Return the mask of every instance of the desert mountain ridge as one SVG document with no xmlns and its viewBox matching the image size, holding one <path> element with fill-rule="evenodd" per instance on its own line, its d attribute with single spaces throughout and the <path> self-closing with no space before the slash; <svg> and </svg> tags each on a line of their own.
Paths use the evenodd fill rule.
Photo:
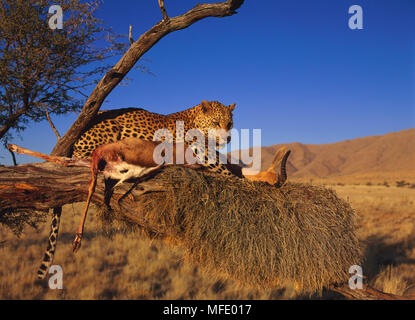
<svg viewBox="0 0 415 320">
<path fill-rule="evenodd" d="M 285 146 L 292 151 L 287 166 L 287 170 L 289 177 L 296 178 L 326 178 L 338 176 L 345 176 L 367 174 L 380 174 L 389 175 L 396 173 L 415 172 L 415 128 L 390 133 L 383 135 L 370 136 L 328 144 L 303 144 L 299 142 L 273 145 L 261 148 L 262 161 L 261 162 L 261 170 L 266 170 L 272 162 L 275 153 L 280 147 Z M 232 154 L 236 153 L 239 151 L 233 151 Z"/>
</svg>

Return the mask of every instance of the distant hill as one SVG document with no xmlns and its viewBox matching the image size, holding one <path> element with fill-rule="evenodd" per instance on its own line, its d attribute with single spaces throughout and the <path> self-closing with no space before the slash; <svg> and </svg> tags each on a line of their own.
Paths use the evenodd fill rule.
<svg viewBox="0 0 415 320">
<path fill-rule="evenodd" d="M 292 178 L 325 178 L 339 176 L 346 176 L 368 174 L 373 174 L 375 173 L 387 176 L 394 173 L 415 172 L 415 128 L 410 129 L 383 135 L 364 137 L 335 143 L 318 145 L 311 144 L 293 143 L 273 145 L 266 147 L 262 147 L 262 170 L 268 168 L 272 161 L 275 151 L 285 144 L 292 152 L 287 167 L 288 175 Z"/>
</svg>

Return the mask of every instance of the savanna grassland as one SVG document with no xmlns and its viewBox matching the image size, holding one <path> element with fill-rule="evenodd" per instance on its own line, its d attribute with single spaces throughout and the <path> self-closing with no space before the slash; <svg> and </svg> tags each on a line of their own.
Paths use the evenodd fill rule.
<svg viewBox="0 0 415 320">
<path fill-rule="evenodd" d="M 116 224 L 104 228 L 94 209 L 89 213 L 82 247 L 77 254 L 72 254 L 72 243 L 82 210 L 83 203 L 65 205 L 62 215 L 60 233 L 54 263 L 63 267 L 63 290 L 49 290 L 46 281 L 37 283 L 36 273 L 47 242 L 50 217 L 45 217 L 46 223 L 40 223 L 37 229 L 26 227 L 18 239 L 9 229 L 0 224 L 0 299 L 271 299 L 300 298 L 289 284 L 285 290 L 278 288 L 265 289 L 243 285 L 220 275 L 207 273 L 198 266 L 184 260 L 184 252 L 181 248 L 159 240 L 150 240 L 139 230 L 125 230 Z M 380 136 L 366 137 L 325 145 L 305 145 L 296 143 L 285 145 L 292 150 L 287 166 L 289 181 L 325 186 L 332 189 L 355 209 L 358 219 L 358 235 L 365 248 L 363 270 L 366 282 L 378 289 L 386 292 L 405 296 L 415 294 L 415 129 L 411 129 Z M 273 160 L 275 152 L 281 145 L 262 148 L 262 168 L 267 168 Z M 323 292 L 323 298 L 333 297 Z"/>
<path fill-rule="evenodd" d="M 415 188 L 413 184 L 401 186 L 401 179 L 398 183 L 375 185 L 368 183 L 364 185 L 340 185 L 332 186 L 339 196 L 348 200 L 357 211 L 359 228 L 358 232 L 359 238 L 366 244 L 365 255 L 366 262 L 363 272 L 371 284 L 382 291 L 402 295 L 411 295 L 415 293 Z"/>
<path fill-rule="evenodd" d="M 150 240 L 139 230 L 121 230 L 117 226 L 103 229 L 101 222 L 94 214 L 95 210 L 91 209 L 82 246 L 77 254 L 72 254 L 72 243 L 75 231 L 79 221 L 83 203 L 65 206 L 62 215 L 59 241 L 54 263 L 63 267 L 63 290 L 49 290 L 46 281 L 40 283 L 36 281 L 36 272 L 46 245 L 49 226 L 42 223 L 37 230 L 27 227 L 18 239 L 9 229 L 0 226 L 0 237 L 1 241 L 0 254 L 0 299 L 166 299 L 268 299 L 279 296 L 272 290 L 261 291 L 255 288 L 243 288 L 231 280 L 222 279 L 201 272 L 197 266 L 184 262 L 180 248 L 169 245 L 159 240 Z"/>
<path fill-rule="evenodd" d="M 150 240 L 138 230 L 124 230 L 116 224 L 110 227 L 103 228 L 100 220 L 91 211 L 82 247 L 77 254 L 72 254 L 71 245 L 83 204 L 66 205 L 63 212 L 58 246 L 54 263 L 62 266 L 64 275 L 63 280 L 63 290 L 52 290 L 47 287 L 47 281 L 36 282 L 36 272 L 47 240 L 48 224 L 40 224 L 37 230 L 26 226 L 19 239 L 5 227 L 0 227 L 0 299 L 271 299 L 300 298 L 290 287 L 283 291 L 279 288 L 265 289 L 243 286 L 232 280 L 206 273 L 192 263 L 184 262 L 181 249 L 160 240 Z M 327 188 L 332 188 L 356 209 L 359 227 L 358 232 L 359 237 L 365 244 L 363 272 L 367 282 L 376 288 L 386 292 L 402 295 L 411 295 L 415 293 L 415 188 L 411 188 L 411 184 L 369 184 L 338 184 L 326 184 Z"/>
</svg>

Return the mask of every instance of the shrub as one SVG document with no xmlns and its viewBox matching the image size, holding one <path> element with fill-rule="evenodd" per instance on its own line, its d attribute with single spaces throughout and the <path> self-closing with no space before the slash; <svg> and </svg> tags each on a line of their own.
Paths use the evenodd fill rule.
<svg viewBox="0 0 415 320">
<path fill-rule="evenodd" d="M 408 183 L 404 180 L 399 180 L 401 181 L 396 181 L 396 186 L 399 187 L 405 187 Z"/>
</svg>

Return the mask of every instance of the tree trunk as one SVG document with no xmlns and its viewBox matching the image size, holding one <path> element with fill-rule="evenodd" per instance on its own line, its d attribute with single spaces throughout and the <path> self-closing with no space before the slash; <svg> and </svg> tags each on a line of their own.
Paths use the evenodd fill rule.
<svg viewBox="0 0 415 320">
<path fill-rule="evenodd" d="M 22 165 L 13 167 L 0 167 L 0 222 L 2 216 L 13 210 L 25 210 L 42 211 L 72 203 L 85 201 L 88 194 L 88 186 L 91 174 L 90 169 L 86 167 L 74 166 L 68 167 L 48 162 L 43 163 Z M 162 192 L 168 189 L 169 185 L 164 185 L 158 181 L 154 181 L 150 179 L 139 183 L 138 187 L 131 189 L 134 183 L 125 183 L 116 188 L 115 192 L 111 194 L 111 200 L 110 204 L 111 208 L 127 217 L 131 222 L 139 225 L 151 233 L 155 231 L 161 236 L 160 231 L 153 228 L 144 223 L 142 217 L 136 211 L 138 197 L 144 193 L 151 192 Z M 98 176 L 96 190 L 91 200 L 101 206 L 105 199 L 104 191 L 105 187 L 102 176 Z M 126 196 L 127 191 L 129 196 Z"/>
<path fill-rule="evenodd" d="M 86 196 L 89 177 L 90 174 L 88 168 L 74 167 L 64 167 L 50 163 L 44 163 L 40 164 L 30 164 L 13 167 L 0 167 L 0 216 L 5 212 L 15 209 L 24 209 L 43 210 L 71 203 L 85 200 Z M 99 199 L 103 189 L 98 186 L 95 199 Z"/>
<path fill-rule="evenodd" d="M 69 167 L 65 167 L 52 163 L 44 162 L 46 163 L 21 165 L 13 167 L 0 167 L 0 217 L 8 211 L 19 209 L 38 210 L 44 210 L 86 200 L 88 193 L 88 183 L 91 174 L 89 168 L 76 166 Z M 117 201 L 131 188 L 132 184 L 126 183 L 117 188 L 112 197 L 111 206 L 117 210 L 121 208 Z M 92 201 L 101 204 L 104 202 L 104 185 L 103 178 L 99 177 L 96 189 Z M 148 180 L 140 183 L 140 188 L 145 188 L 147 192 L 155 191 L 159 192 L 163 191 L 163 185 Z M 134 212 L 135 201 L 126 199 L 123 202 L 123 209 L 129 217 L 128 211 Z M 137 197 L 144 192 L 140 189 L 131 192 L 134 197 Z M 134 220 L 136 222 L 139 220 L 137 216 Z"/>
</svg>

